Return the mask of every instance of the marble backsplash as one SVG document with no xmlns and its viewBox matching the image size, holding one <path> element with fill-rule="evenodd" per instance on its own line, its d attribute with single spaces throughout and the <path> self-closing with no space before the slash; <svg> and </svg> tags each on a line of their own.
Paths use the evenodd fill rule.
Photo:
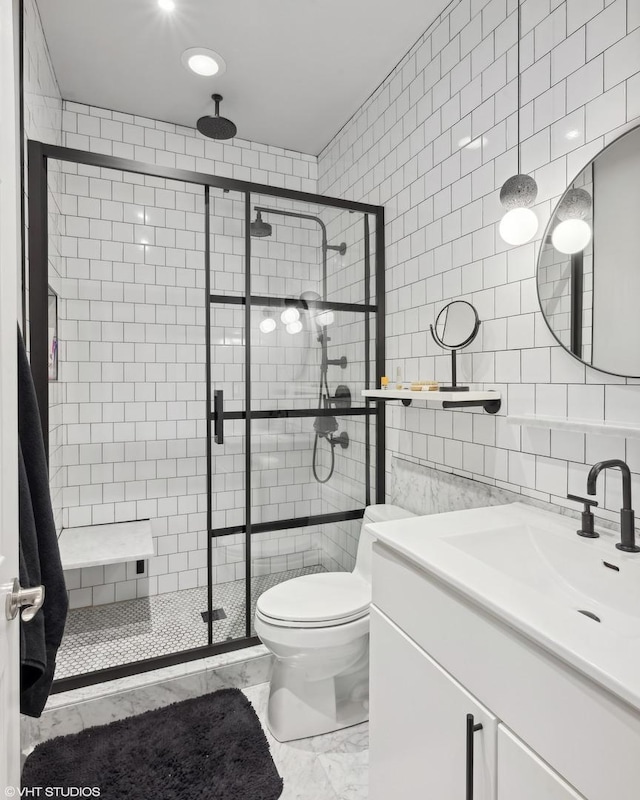
<svg viewBox="0 0 640 800">
<path fill-rule="evenodd" d="M 551 512 L 579 520 L 581 510 L 577 505 L 575 509 L 555 505 L 464 477 L 393 457 L 391 465 L 391 484 L 388 498 L 390 502 L 419 515 L 426 515 L 520 502 Z M 618 530 L 617 523 L 601 519 L 597 519 L 597 528 Z"/>
<path fill-rule="evenodd" d="M 500 505 L 526 500 L 521 495 L 449 473 L 417 464 L 395 457 L 392 461 L 391 478 L 390 502 L 419 515 L 427 515 L 488 506 Z"/>
</svg>

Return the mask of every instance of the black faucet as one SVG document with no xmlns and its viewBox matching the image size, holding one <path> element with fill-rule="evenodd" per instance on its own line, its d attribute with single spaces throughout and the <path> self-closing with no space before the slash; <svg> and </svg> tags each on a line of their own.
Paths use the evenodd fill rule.
<svg viewBox="0 0 640 800">
<path fill-rule="evenodd" d="M 631 473 L 629 467 L 624 461 L 616 459 L 599 462 L 592 467 L 587 477 L 587 494 L 596 495 L 596 481 L 601 471 L 608 468 L 617 468 L 622 472 L 623 490 L 623 507 L 620 511 L 621 540 L 615 547 L 626 552 L 640 552 L 640 548 L 635 543 L 635 516 L 631 504 Z"/>
</svg>

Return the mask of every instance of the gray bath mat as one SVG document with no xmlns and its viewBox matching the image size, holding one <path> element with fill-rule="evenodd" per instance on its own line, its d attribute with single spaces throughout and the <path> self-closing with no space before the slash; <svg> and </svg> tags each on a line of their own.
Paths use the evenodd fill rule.
<svg viewBox="0 0 640 800">
<path fill-rule="evenodd" d="M 224 689 L 213 693 L 184 701 L 106 725 L 87 729 L 79 733 L 56 738 L 38 745 L 26 761 L 22 777 L 22 787 L 98 787 L 100 800 L 277 800 L 282 792 L 283 784 L 271 757 L 268 743 L 254 709 L 239 689 Z"/>
</svg>

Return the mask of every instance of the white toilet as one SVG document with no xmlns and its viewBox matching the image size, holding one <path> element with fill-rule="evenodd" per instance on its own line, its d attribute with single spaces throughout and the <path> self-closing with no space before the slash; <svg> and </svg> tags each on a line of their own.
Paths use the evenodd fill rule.
<svg viewBox="0 0 640 800">
<path fill-rule="evenodd" d="M 286 581 L 266 591 L 258 598 L 255 622 L 256 634 L 274 656 L 274 667 L 270 685 L 267 722 L 272 734 L 281 742 L 317 735 L 353 725 L 368 720 L 369 666 L 369 607 L 371 600 L 371 569 L 373 534 L 367 524 L 413 517 L 412 513 L 393 505 L 381 504 L 367 507 L 363 518 L 355 567 L 352 573 L 332 572 L 307 575 Z"/>
</svg>

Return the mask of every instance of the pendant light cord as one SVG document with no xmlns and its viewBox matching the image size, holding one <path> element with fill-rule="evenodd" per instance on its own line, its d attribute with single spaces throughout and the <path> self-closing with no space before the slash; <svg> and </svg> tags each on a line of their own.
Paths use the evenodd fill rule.
<svg viewBox="0 0 640 800">
<path fill-rule="evenodd" d="M 518 106 L 517 113 L 517 174 L 521 174 L 521 79 L 521 0 L 518 0 L 517 11 L 517 102 Z"/>
</svg>

